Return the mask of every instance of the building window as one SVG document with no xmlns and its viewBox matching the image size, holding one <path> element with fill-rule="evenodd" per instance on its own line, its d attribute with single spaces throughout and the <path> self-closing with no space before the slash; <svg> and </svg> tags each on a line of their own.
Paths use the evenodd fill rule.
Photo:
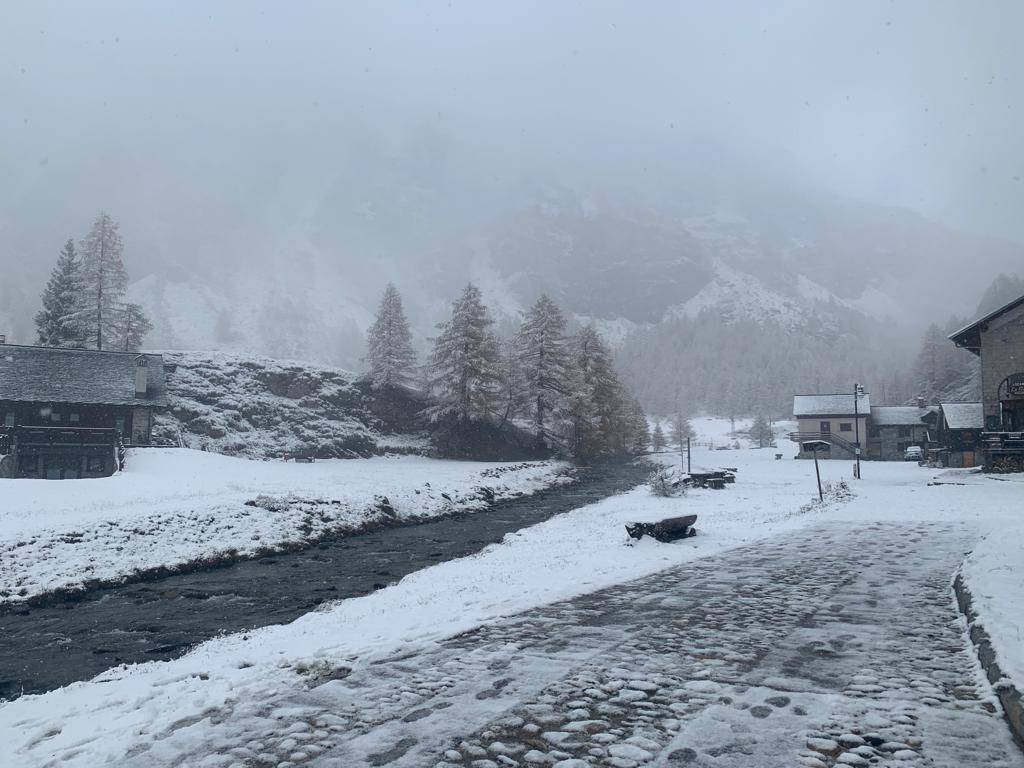
<svg viewBox="0 0 1024 768">
<path fill-rule="evenodd" d="M 820 421 L 820 432 L 825 433 L 830 433 L 831 429 L 831 425 L 829 421 Z"/>
<path fill-rule="evenodd" d="M 842 422 L 840 425 L 840 432 L 849 432 L 853 431 L 852 423 L 846 422 Z"/>
<path fill-rule="evenodd" d="M 6 427 L 11 427 L 15 426 L 15 412 L 8 412 L 5 414 L 4 425 Z"/>
<path fill-rule="evenodd" d="M 911 428 L 906 426 L 900 426 L 898 433 L 898 437 L 902 438 L 906 438 L 911 436 Z"/>
<path fill-rule="evenodd" d="M 54 411 L 50 413 L 50 418 L 52 422 L 61 422 L 61 413 Z"/>
<path fill-rule="evenodd" d="M 122 416 L 115 419 L 115 427 L 117 431 L 123 435 L 125 427 L 125 420 Z"/>
<path fill-rule="evenodd" d="M 869 437 L 874 438 L 880 438 L 880 431 L 879 427 L 875 426 L 871 426 L 869 429 Z"/>
<path fill-rule="evenodd" d="M 76 424 L 80 422 L 80 415 L 77 413 L 70 413 L 69 416 L 69 423 L 76 423 Z"/>
</svg>

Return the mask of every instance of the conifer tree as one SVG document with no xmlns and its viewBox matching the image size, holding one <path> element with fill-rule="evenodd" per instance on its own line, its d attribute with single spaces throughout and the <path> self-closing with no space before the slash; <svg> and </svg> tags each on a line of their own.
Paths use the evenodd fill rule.
<svg viewBox="0 0 1024 768">
<path fill-rule="evenodd" d="M 646 452 L 651 440 L 648 421 L 642 407 L 636 398 L 630 397 L 626 403 L 625 422 L 625 453 L 639 454 Z"/>
<path fill-rule="evenodd" d="M 491 330 L 493 320 L 483 303 L 479 289 L 471 283 L 465 288 L 460 298 L 454 302 L 451 319 L 437 326 L 441 332 L 435 341 L 430 363 L 430 389 L 436 400 L 425 413 L 432 421 L 455 420 L 460 422 L 487 419 L 495 413 L 498 407 L 501 388 L 497 340 Z"/>
<path fill-rule="evenodd" d="M 152 330 L 152 324 L 139 304 L 133 303 L 127 303 L 124 309 L 119 330 L 121 341 L 120 349 L 124 351 L 140 351 L 145 336 Z"/>
<path fill-rule="evenodd" d="M 534 434 L 541 446 L 549 447 L 562 442 L 567 412 L 567 398 L 571 388 L 571 373 L 568 346 L 565 336 L 565 319 L 559 307 L 546 295 L 542 295 L 529 310 L 515 339 L 516 353 L 519 371 L 522 378 L 521 410 L 532 422 Z"/>
<path fill-rule="evenodd" d="M 763 448 L 771 443 L 774 437 L 772 430 L 767 420 L 763 414 L 758 414 L 749 430 L 750 439 L 758 443 L 758 447 Z"/>
<path fill-rule="evenodd" d="M 412 345 L 412 338 L 400 295 L 392 283 L 387 284 L 374 322 L 367 334 L 367 355 L 363 360 L 369 364 L 369 373 L 372 384 L 375 388 L 412 387 L 416 374 L 416 355 Z"/>
<path fill-rule="evenodd" d="M 593 326 L 586 326 L 571 339 L 571 354 L 575 377 L 572 391 L 569 397 L 569 417 L 571 424 L 571 451 L 579 456 L 593 456 L 614 452 L 624 400 L 624 393 L 613 366 L 609 349 Z"/>
<path fill-rule="evenodd" d="M 652 448 L 654 452 L 660 452 L 664 450 L 666 446 L 666 439 L 660 421 L 655 421 L 655 426 L 652 435 Z"/>
<path fill-rule="evenodd" d="M 81 345 L 80 329 L 74 319 L 81 291 L 81 270 L 73 240 L 69 238 L 60 253 L 42 296 L 42 308 L 35 316 L 37 331 L 37 343 L 42 346 L 59 347 L 72 347 Z"/>
<path fill-rule="evenodd" d="M 672 419 L 670 434 L 671 441 L 681 452 L 685 446 L 688 439 L 692 439 L 695 435 L 694 430 L 688 418 L 684 416 L 681 412 L 677 412 Z"/>
<path fill-rule="evenodd" d="M 82 290 L 79 303 L 72 319 L 82 331 L 86 345 L 99 350 L 112 347 L 116 349 L 119 335 L 118 329 L 123 326 L 125 311 L 125 295 L 128 279 L 122 259 L 123 244 L 118 225 L 107 213 L 101 211 L 88 234 L 79 245 L 81 260 Z"/>
<path fill-rule="evenodd" d="M 523 383 L 523 378 L 519 367 L 515 339 L 504 339 L 499 342 L 499 359 L 501 386 L 500 406 L 502 423 L 509 421 L 517 417 L 522 399 Z"/>
</svg>

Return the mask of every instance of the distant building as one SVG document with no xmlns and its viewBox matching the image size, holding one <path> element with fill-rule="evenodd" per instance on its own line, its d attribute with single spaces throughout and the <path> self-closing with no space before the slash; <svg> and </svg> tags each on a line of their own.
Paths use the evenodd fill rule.
<svg viewBox="0 0 1024 768">
<path fill-rule="evenodd" d="M 984 423 L 982 438 L 987 465 L 1024 469 L 1024 295 L 950 335 L 950 339 L 958 346 L 966 349 L 981 357 L 982 385 L 982 404 Z"/>
<path fill-rule="evenodd" d="M 940 464 L 951 467 L 973 467 L 982 462 L 979 452 L 982 446 L 981 439 L 984 427 L 984 411 L 982 402 L 970 402 L 968 403 L 944 403 L 940 405 L 940 418 L 938 424 L 936 447 L 931 450 Z"/>
<path fill-rule="evenodd" d="M 939 417 L 939 408 L 935 406 L 925 406 L 920 400 L 918 406 L 876 406 L 871 408 L 866 449 L 866 457 L 873 459 L 890 461 L 904 459 L 906 449 L 912 446 L 918 446 L 925 450 L 937 432 Z"/>
<path fill-rule="evenodd" d="M 10 345 L 3 344 L 0 353 L 0 477 L 64 479 L 107 476 L 117 471 L 117 451 L 123 446 L 150 444 L 154 411 L 167 405 L 163 361 L 161 355 Z"/>
<path fill-rule="evenodd" d="M 821 458 L 853 458 L 856 454 L 855 449 L 857 444 L 864 445 L 868 435 L 868 418 L 871 412 L 870 395 L 864 392 L 855 398 L 852 392 L 843 394 L 798 395 L 794 397 L 793 413 L 798 425 L 798 431 L 790 437 L 799 443 L 813 439 L 827 441 L 830 447 Z M 813 454 L 803 451 L 802 446 L 798 458 L 810 458 Z"/>
</svg>

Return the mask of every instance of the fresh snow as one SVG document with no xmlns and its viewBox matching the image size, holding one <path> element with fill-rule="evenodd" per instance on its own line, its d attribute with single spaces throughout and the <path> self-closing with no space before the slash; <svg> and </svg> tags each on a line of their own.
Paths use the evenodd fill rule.
<svg viewBox="0 0 1024 768">
<path fill-rule="evenodd" d="M 452 512 L 484 509 L 489 504 L 479 490 L 487 486 L 498 499 L 532 492 L 566 480 L 568 465 L 558 462 L 511 464 L 441 460 L 407 456 L 346 460 L 322 460 L 311 464 L 277 461 L 254 461 L 187 449 L 137 449 L 129 452 L 126 470 L 110 478 L 59 482 L 43 480 L 0 480 L 4 503 L 0 509 L 0 602 L 23 600 L 51 590 L 72 588 L 92 580 L 113 581 L 154 567 L 178 567 L 196 560 L 257 553 L 319 538 L 328 533 L 355 529 L 366 523 L 437 516 Z M 381 509 L 385 496 L 395 513 Z"/>
<path fill-rule="evenodd" d="M 1008 676 L 1019 690 L 1024 690 L 1024 517 L 1024 475 L 987 476 L 977 473 L 958 473 L 957 482 L 967 482 L 972 487 L 986 488 L 995 484 L 1003 486 L 1001 495 L 1010 497 L 997 509 L 989 509 L 1002 517 L 975 546 L 963 565 L 963 576 L 972 596 L 973 606 L 978 615 L 978 621 L 988 632 L 1004 675 Z"/>
<path fill-rule="evenodd" d="M 476 555 L 427 568 L 373 594 L 328 605 L 291 623 L 207 641 L 179 660 L 112 669 L 95 679 L 39 696 L 26 696 L 0 707 L 0 738 L 19 765 L 32 766 L 58 761 L 67 766 L 90 766 L 118 761 L 141 745 L 153 745 L 155 755 L 173 723 L 177 742 L 202 739 L 206 728 L 245 727 L 229 720 L 236 703 L 250 701 L 285 702 L 305 685 L 308 669 L 357 666 L 430 647 L 443 638 L 523 610 L 652 573 L 674 565 L 824 521 L 861 527 L 873 521 L 955 521 L 965 530 L 964 552 L 982 540 L 974 554 L 985 558 L 984 546 L 1003 537 L 1019 512 L 1022 485 L 963 472 L 940 472 L 906 463 L 864 463 L 864 480 L 850 483 L 855 495 L 848 501 L 817 505 L 813 462 L 774 459 L 775 452 L 791 453 L 792 445 L 788 449 L 694 450 L 694 467 L 738 466 L 737 482 L 724 491 L 696 490 L 676 499 L 655 498 L 644 487 L 571 512 L 512 534 Z M 1013 628 L 1003 614 L 1021 615 L 1019 600 L 1020 584 L 1000 569 L 979 571 L 969 562 L 966 572 L 990 631 L 1003 624 L 1001 653 Z M 692 512 L 698 514 L 698 537 L 669 544 L 627 540 L 622 525 Z M 850 478 L 850 461 L 822 461 L 822 478 L 831 483 Z M 728 422 L 694 419 L 699 431 L 719 439 L 730 431 Z M 1001 545 L 1005 564 L 1020 571 L 1020 550 Z M 667 452 L 658 458 L 677 466 L 678 454 Z"/>
</svg>

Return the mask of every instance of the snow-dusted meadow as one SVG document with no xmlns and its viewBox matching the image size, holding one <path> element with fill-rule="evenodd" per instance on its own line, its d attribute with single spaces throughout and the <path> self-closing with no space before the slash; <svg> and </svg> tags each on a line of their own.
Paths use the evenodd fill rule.
<svg viewBox="0 0 1024 768">
<path fill-rule="evenodd" d="M 737 482 L 723 491 L 695 490 L 680 498 L 656 498 L 642 487 L 514 533 L 478 554 L 415 572 L 384 590 L 324 607 L 285 626 L 276 626 L 208 641 L 181 659 L 113 669 L 95 679 L 39 696 L 26 696 L 0 707 L 0 738 L 23 765 L 32 766 L 60 760 L 62 765 L 91 766 L 114 760 L 140 744 L 158 744 L 174 723 L 176 740 L 201 739 L 205 727 L 240 702 L 269 700 L 304 685 L 310 669 L 358 666 L 430 646 L 448 636 L 531 607 L 591 591 L 826 520 L 858 526 L 874 521 L 960 521 L 978 534 L 964 543 L 964 552 L 978 545 L 965 570 L 978 609 L 1008 670 L 1021 671 L 1021 643 L 1014 641 L 1014 629 L 1024 608 L 1019 544 L 1024 527 L 1019 519 L 1023 486 L 962 471 L 939 471 L 902 463 L 865 463 L 862 482 L 852 483 L 855 495 L 847 501 L 817 506 L 813 463 L 790 459 L 795 447 L 783 442 L 778 449 L 694 450 L 694 468 L 736 466 Z M 631 543 L 624 534 L 624 523 L 696 512 L 699 536 L 671 544 Z M 728 424 L 713 420 L 693 420 L 700 438 L 725 441 Z M 824 481 L 850 480 L 849 461 L 821 462 Z M 680 456 L 667 451 L 660 460 L 675 465 Z"/>
<path fill-rule="evenodd" d="M 185 449 L 148 449 L 131 451 L 126 470 L 110 478 L 58 482 L 43 480 L 0 480 L 0 602 L 20 601 L 51 590 L 75 588 L 91 581 L 112 581 L 157 567 L 176 568 L 192 562 L 270 551 L 373 523 L 384 523 L 487 508 L 489 502 L 480 488 L 488 488 L 497 499 L 530 493 L 567 480 L 567 465 L 555 461 L 514 464 L 438 460 L 411 456 L 319 461 L 311 464 L 275 461 L 256 461 Z"/>
</svg>

